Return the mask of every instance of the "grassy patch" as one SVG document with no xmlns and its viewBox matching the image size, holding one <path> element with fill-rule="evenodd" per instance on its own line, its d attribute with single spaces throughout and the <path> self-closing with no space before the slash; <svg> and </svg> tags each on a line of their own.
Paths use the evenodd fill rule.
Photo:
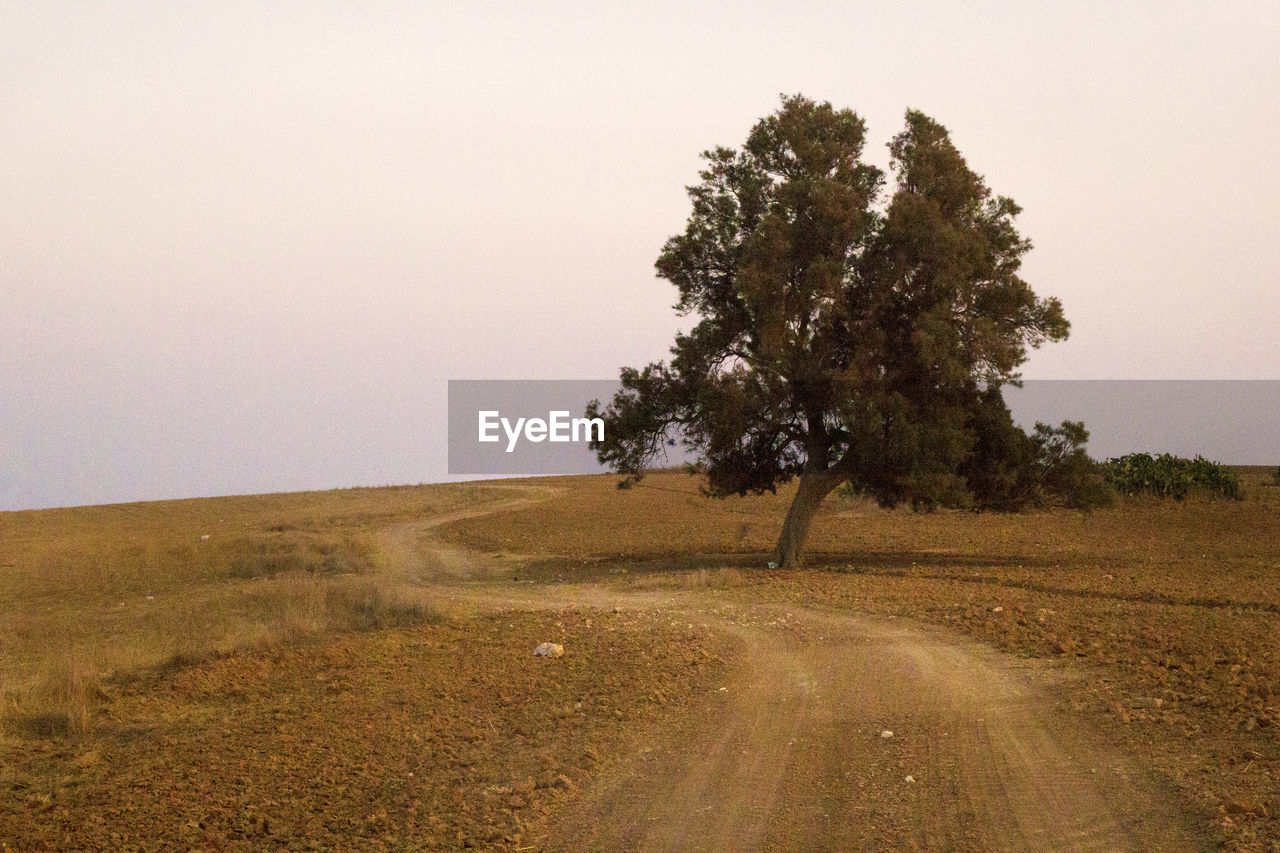
<svg viewBox="0 0 1280 853">
<path fill-rule="evenodd" d="M 376 566 L 373 549 L 367 540 L 352 534 L 340 536 L 312 534 L 305 536 L 293 534 L 241 538 L 223 546 L 221 557 L 227 566 L 226 575 L 234 579 L 249 579 L 291 573 L 326 574 L 330 575 L 368 572 Z"/>
<path fill-rule="evenodd" d="M 65 638 L 51 638 L 52 647 L 40 662 L 35 679 L 24 691 L 8 691 L 0 700 L 0 729 L 7 735 L 22 737 L 81 737 L 90 731 L 100 707 L 109 702 L 111 697 L 102 684 L 99 666 L 86 649 L 68 644 Z"/>
<path fill-rule="evenodd" d="M 503 490 L 459 484 L 225 498 L 0 513 L 0 672 L 4 731 L 72 735 L 87 729 L 104 705 L 93 686 L 120 673 L 209 659 L 233 650 L 310 639 L 331 631 L 364 630 L 434 621 L 439 614 L 408 580 L 386 574 L 373 534 L 382 525 L 429 517 L 509 496 Z"/>
</svg>

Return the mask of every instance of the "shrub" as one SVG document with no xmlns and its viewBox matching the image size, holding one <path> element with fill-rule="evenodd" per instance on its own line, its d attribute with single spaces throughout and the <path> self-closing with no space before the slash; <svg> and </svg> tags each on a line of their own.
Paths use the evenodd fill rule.
<svg viewBox="0 0 1280 853">
<path fill-rule="evenodd" d="M 934 489 L 927 483 L 916 483 L 916 494 L 929 496 L 928 501 L 915 500 L 915 508 L 936 506 L 1004 512 L 1013 512 L 1056 505 L 1085 510 L 1109 506 L 1115 502 L 1115 495 L 1100 465 L 1084 450 L 1089 434 L 1081 422 L 1064 421 L 1056 428 L 1037 422 L 1031 435 L 1015 423 L 998 387 L 984 392 L 968 416 L 974 442 L 957 468 L 958 478 L 937 477 Z M 846 483 L 839 493 L 844 496 L 863 495 L 867 491 Z"/>
<path fill-rule="evenodd" d="M 1197 456 L 1191 459 L 1165 454 L 1134 453 L 1107 461 L 1102 465 L 1107 479 L 1116 490 L 1127 495 L 1147 494 L 1181 499 L 1193 493 L 1213 494 L 1238 500 L 1243 498 L 1241 485 L 1235 472 L 1224 466 Z"/>
<path fill-rule="evenodd" d="M 1101 464 L 1089 457 L 1084 449 L 1089 436 L 1082 422 L 1064 421 L 1059 427 L 1053 428 L 1037 422 L 1031 441 L 1035 451 L 1035 463 L 1042 493 L 1069 507 L 1086 510 L 1113 505 L 1116 496 L 1107 480 Z"/>
<path fill-rule="evenodd" d="M 961 469 L 978 508 L 1000 511 L 1013 511 L 1056 504 L 1087 510 L 1112 504 L 1115 497 L 1098 463 L 1089 457 L 1084 449 L 1089 435 L 1082 423 L 1066 421 L 1056 428 L 1038 422 L 1031 436 L 1015 424 L 999 390 L 993 388 L 983 396 L 972 420 L 976 441 L 969 458 Z"/>
</svg>

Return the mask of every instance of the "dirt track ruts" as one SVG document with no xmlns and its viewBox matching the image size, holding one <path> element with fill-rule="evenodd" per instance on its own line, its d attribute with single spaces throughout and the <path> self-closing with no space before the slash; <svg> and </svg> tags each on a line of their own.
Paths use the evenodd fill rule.
<svg viewBox="0 0 1280 853">
<path fill-rule="evenodd" d="M 444 546 L 432 538 L 432 529 L 450 521 L 513 509 L 552 496 L 555 490 L 528 486 L 532 495 L 384 530 L 383 546 L 392 567 L 429 584 L 447 611 L 580 607 L 650 611 L 729 632 L 742 643 L 741 662 L 724 685 L 659 731 L 638 733 L 634 750 L 603 763 L 590 784 L 553 822 L 545 849 L 718 850 L 1188 850 L 1204 847 L 1185 816 L 1174 811 L 1167 792 L 1134 762 L 1054 709 L 1053 690 L 1069 689 L 1071 676 L 1047 664 L 1015 658 L 938 629 L 825 608 L 742 603 L 709 589 L 626 591 L 593 584 L 527 585 L 506 580 L 511 564 Z"/>
</svg>

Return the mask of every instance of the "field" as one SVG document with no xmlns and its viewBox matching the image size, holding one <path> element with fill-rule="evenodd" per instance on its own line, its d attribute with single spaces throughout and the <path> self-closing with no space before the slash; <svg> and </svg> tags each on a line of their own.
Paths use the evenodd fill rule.
<svg viewBox="0 0 1280 853">
<path fill-rule="evenodd" d="M 765 565 L 790 495 L 713 501 L 687 475 L 664 471 L 623 492 L 611 477 L 560 478 L 210 499 L 0 514 L 0 849 L 789 849 L 1280 849 L 1280 488 L 1268 485 L 1271 469 L 1243 469 L 1244 501 L 1125 499 L 1112 510 L 1011 515 L 883 510 L 856 498 L 829 498 L 814 526 L 804 570 L 772 571 Z M 563 658 L 533 657 L 542 641 L 562 644 Z"/>
</svg>

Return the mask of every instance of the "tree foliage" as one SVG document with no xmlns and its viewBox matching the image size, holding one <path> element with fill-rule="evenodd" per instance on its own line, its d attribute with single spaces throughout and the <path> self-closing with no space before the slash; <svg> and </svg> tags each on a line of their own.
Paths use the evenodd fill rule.
<svg viewBox="0 0 1280 853">
<path fill-rule="evenodd" d="M 886 175 L 864 160 L 865 122 L 854 112 L 797 96 L 783 98 L 779 111 L 755 124 L 742 148 L 707 150 L 700 182 L 688 188 L 692 209 L 685 230 L 667 241 L 656 263 L 657 274 L 678 288 L 677 311 L 698 318 L 690 332 L 677 336 L 669 361 L 622 371 L 622 388 L 605 410 L 593 403 L 589 415 L 606 417 L 606 439 L 595 446 L 600 459 L 634 482 L 677 439 L 695 453 L 712 495 L 759 493 L 799 476 L 800 487 L 779 541 L 778 561 L 795 563 L 815 506 L 842 482 L 885 503 L 967 506 L 996 500 L 1012 504 L 1025 489 L 1016 472 L 1000 468 L 1003 455 L 1045 453 L 1055 440 L 1030 438 L 1012 425 L 1000 393 L 1033 346 L 1067 337 L 1068 327 L 1058 300 L 1038 298 L 1018 272 L 1031 244 L 1013 226 L 1020 207 L 1011 199 L 994 194 L 966 163 L 942 125 L 915 109 L 906 113 L 905 126 L 889 145 L 894 191 L 885 194 Z"/>
</svg>

